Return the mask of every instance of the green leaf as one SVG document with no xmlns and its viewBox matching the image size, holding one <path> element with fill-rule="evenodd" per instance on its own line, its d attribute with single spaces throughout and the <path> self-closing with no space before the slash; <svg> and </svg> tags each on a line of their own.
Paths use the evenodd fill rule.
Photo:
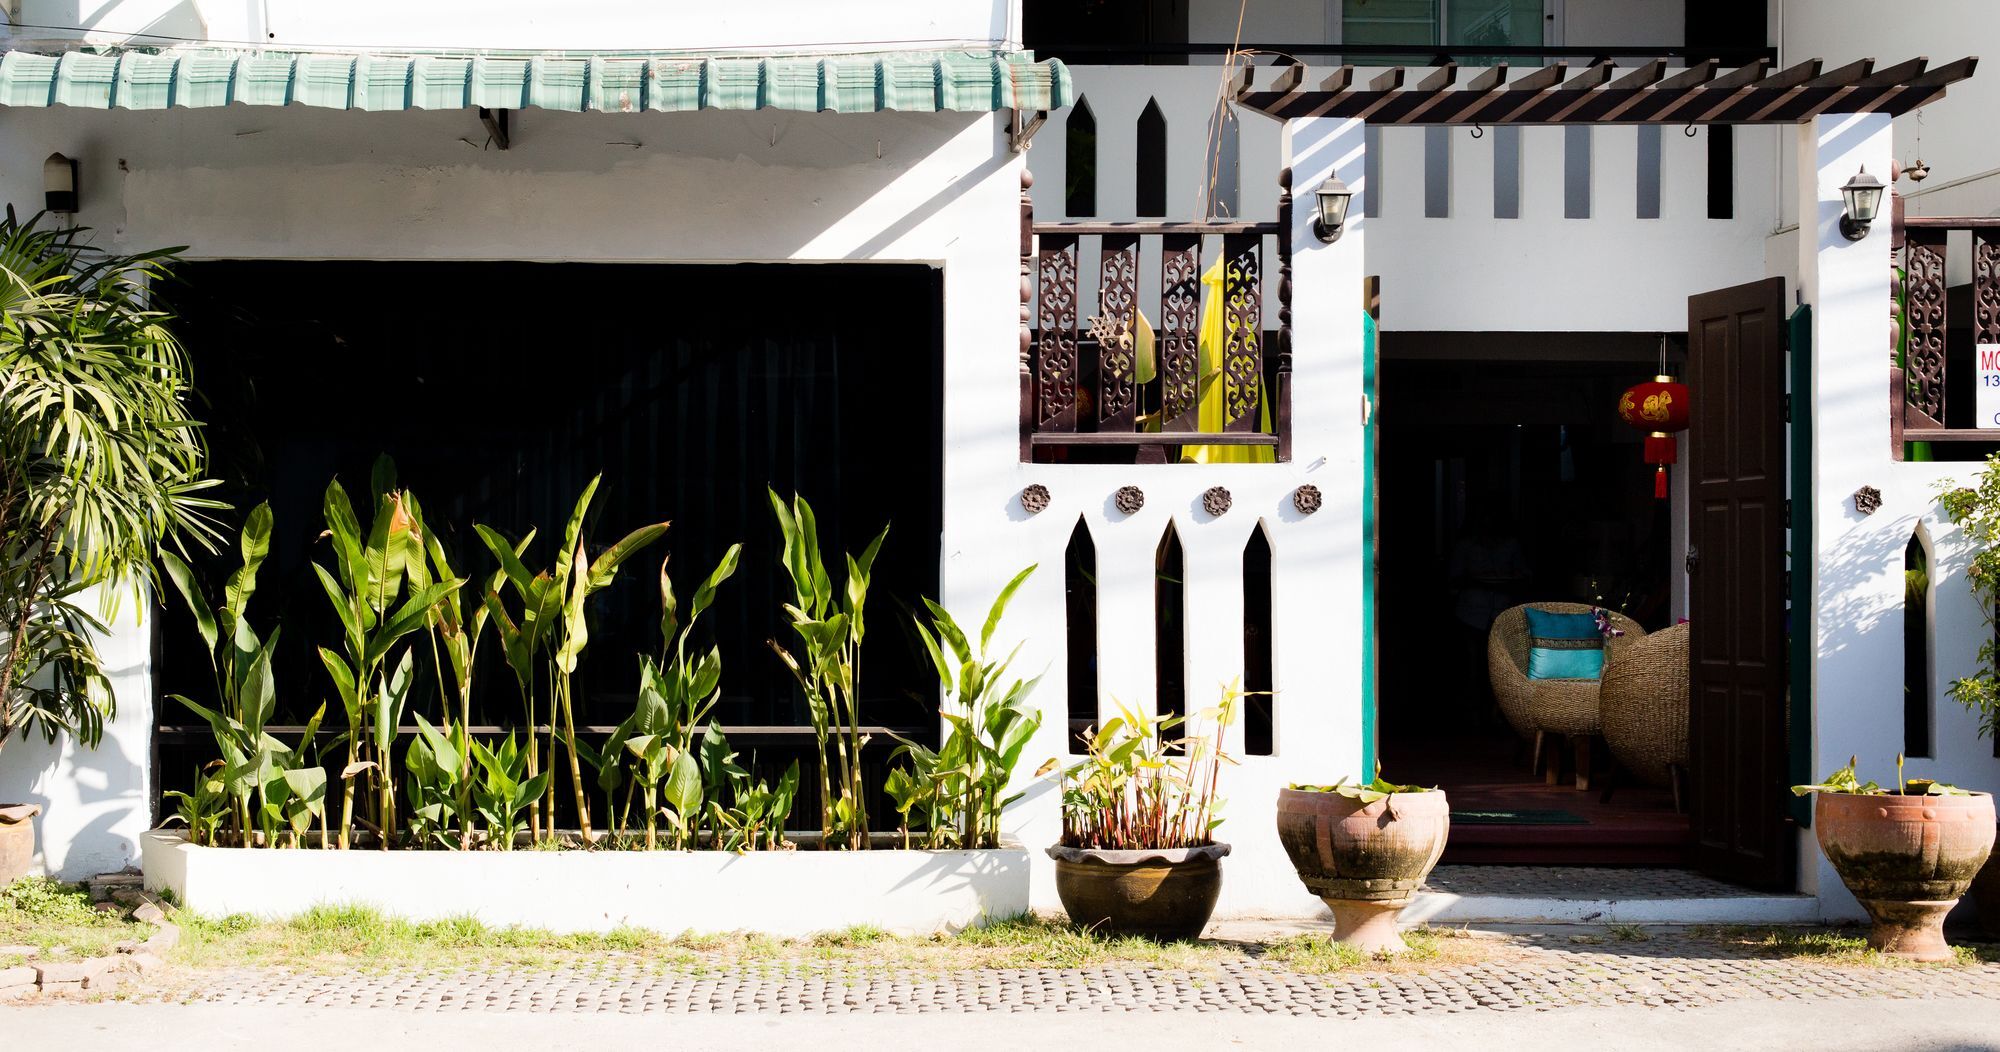
<svg viewBox="0 0 2000 1052">
<path fill-rule="evenodd" d="M 664 792 L 665 801 L 680 815 L 691 815 L 699 808 L 702 795 L 700 772 L 692 754 L 683 751 L 676 756 Z"/>
<path fill-rule="evenodd" d="M 171 551 L 163 548 L 157 553 L 168 577 L 196 622 L 197 629 L 211 655 L 215 650 L 218 640 L 218 631 L 214 616 L 207 602 L 194 581 L 192 571 L 182 559 Z"/>
<path fill-rule="evenodd" d="M 269 552 L 273 516 L 268 502 L 257 505 L 247 516 L 241 532 L 239 546 L 242 562 L 240 567 L 230 575 L 225 588 L 225 609 L 230 620 L 239 621 L 243 618 L 249 601 L 255 590 L 258 571 Z"/>
<path fill-rule="evenodd" d="M 614 579 L 619 566 L 636 552 L 664 536 L 669 525 L 666 521 L 639 528 L 626 535 L 599 556 L 595 561 L 588 564 L 586 593 L 594 593 L 609 585 Z M 583 564 L 583 550 L 578 546 L 578 566 Z"/>
<path fill-rule="evenodd" d="M 980 637 L 981 653 L 988 646 L 1004 614 L 1005 609 L 1015 592 L 1037 569 L 1038 564 L 1031 564 L 1016 575 L 1001 591 L 992 604 Z"/>
</svg>

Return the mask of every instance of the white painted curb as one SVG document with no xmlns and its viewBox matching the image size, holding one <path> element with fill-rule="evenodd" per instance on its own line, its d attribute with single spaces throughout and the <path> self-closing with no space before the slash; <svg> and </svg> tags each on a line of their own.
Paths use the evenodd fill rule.
<svg viewBox="0 0 2000 1052">
<path fill-rule="evenodd" d="M 864 924 L 903 936 L 951 931 L 1025 913 L 1030 908 L 1028 852 L 1017 847 L 976 851 L 710 851 L 498 852 L 251 849 L 191 846 L 179 832 L 154 831 L 143 837 L 142 862 L 147 890 L 170 890 L 184 907 L 204 916 L 244 914 L 272 920 L 291 918 L 319 905 L 364 906 L 414 922 L 471 917 L 493 927 L 519 926 L 562 932 L 599 932 L 631 926 L 665 933 L 751 931 L 792 938 Z"/>
<path fill-rule="evenodd" d="M 1820 902 L 1814 896 L 1745 894 L 1741 896 L 1613 899 L 1561 898 L 1500 895 L 1464 895 L 1430 892 L 1420 893 L 1399 917 L 1404 924 L 1527 923 L 1734 924 L 1795 924 L 1821 921 Z"/>
</svg>

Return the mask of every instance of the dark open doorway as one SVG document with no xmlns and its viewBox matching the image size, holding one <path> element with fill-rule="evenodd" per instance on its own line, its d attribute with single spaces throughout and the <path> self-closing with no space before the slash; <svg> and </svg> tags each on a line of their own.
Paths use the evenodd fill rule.
<svg viewBox="0 0 2000 1052">
<path fill-rule="evenodd" d="M 1654 499 L 1653 474 L 1641 457 L 1642 436 L 1617 418 L 1618 395 L 1657 371 L 1658 337 L 1646 334 L 1392 333 L 1382 336 L 1379 546 L 1380 744 L 1385 773 L 1391 780 L 1443 786 L 1453 795 L 1454 825 L 1447 862 L 1681 864 L 1688 859 L 1689 824 L 1668 788 L 1618 772 L 1600 741 L 1588 746 L 1588 790 L 1578 790 L 1576 748 L 1548 749 L 1538 773 L 1530 739 L 1511 727 L 1496 704 L 1489 664 L 1489 634 L 1496 614 L 1523 603 L 1572 603 L 1618 611 L 1652 632 L 1678 621 L 1672 502 Z"/>
<path fill-rule="evenodd" d="M 812 500 L 828 552 L 857 551 L 887 522 L 893 528 L 874 571 L 863 719 L 926 738 L 933 733 L 935 682 L 901 612 L 938 589 L 942 514 L 942 271 L 921 265 L 700 265 L 222 261 L 183 264 L 170 298 L 193 363 L 223 498 L 242 509 L 269 499 L 275 520 L 272 552 L 251 610 L 260 628 L 285 623 L 276 659 L 281 724 L 302 724 L 326 694 L 313 647 L 339 638 L 311 564 L 323 559 L 321 498 L 331 477 L 362 495 L 375 456 L 389 453 L 461 572 L 484 577 L 494 565 L 471 529 L 477 521 L 516 538 L 533 526 L 542 532 L 527 564 L 545 565 L 576 496 L 594 474 L 604 476 L 593 506 L 593 539 L 604 545 L 645 522 L 673 521 L 664 541 L 625 567 L 616 584 L 592 600 L 591 644 L 579 671 L 579 724 L 604 727 L 624 717 L 637 686 L 636 654 L 659 649 L 658 567 L 667 554 L 683 601 L 732 542 L 744 544 L 741 567 L 701 622 L 724 659 L 718 718 L 757 764 L 779 768 L 812 748 L 795 687 L 764 641 L 782 635 L 777 533 L 765 487 Z M 191 622 L 170 603 L 155 635 L 159 692 L 207 696 L 209 667 Z M 213 752 L 204 726 L 168 702 L 157 763 L 163 785 L 176 788 Z M 511 728 L 522 719 L 496 644 L 484 645 L 472 723 Z M 417 698 L 412 709 L 434 714 L 435 701 Z"/>
</svg>

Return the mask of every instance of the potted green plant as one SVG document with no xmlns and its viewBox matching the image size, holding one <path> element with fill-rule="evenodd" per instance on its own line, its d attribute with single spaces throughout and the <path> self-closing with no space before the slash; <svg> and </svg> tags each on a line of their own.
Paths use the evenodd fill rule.
<svg viewBox="0 0 2000 1052">
<path fill-rule="evenodd" d="M 1046 851 L 1055 860 L 1057 892 L 1072 922 L 1089 929 L 1168 940 L 1197 939 L 1215 908 L 1221 885 L 1220 859 L 1231 850 L 1212 836 L 1220 821 L 1216 792 L 1220 765 L 1228 759 L 1222 751 L 1222 733 L 1233 718 L 1239 695 L 1231 689 L 1218 706 L 1192 716 L 1194 724 L 1211 728 L 1208 734 L 1171 739 L 1168 734 L 1191 719 L 1183 716 L 1148 716 L 1120 707 L 1120 714 L 1083 738 L 1087 757 L 1062 771 L 1062 840 Z M 1058 766 L 1053 759 L 1042 770 Z"/>
<path fill-rule="evenodd" d="M 188 409 L 190 393 L 185 357 L 166 326 L 168 315 L 146 307 L 146 284 L 164 277 L 168 251 L 128 257 L 85 251 L 82 228 L 42 228 L 39 216 L 21 224 L 9 210 L 0 226 L 0 749 L 17 733 L 39 732 L 49 743 L 66 733 L 85 746 L 96 746 L 115 707 L 111 685 L 93 641 L 118 614 L 121 596 L 143 594 L 153 575 L 153 555 L 165 543 L 212 547 L 217 537 L 205 514 L 221 505 L 200 496 L 208 457 Z M 0 803 L 0 884 L 19 876 L 34 853 L 33 805 Z"/>
<path fill-rule="evenodd" d="M 1445 793 L 1437 789 L 1389 783 L 1381 778 L 1379 767 L 1372 781 L 1350 783 L 1344 778 L 1330 785 L 1293 785 L 1280 791 L 1277 814 L 1278 835 L 1303 884 L 1329 906 L 1335 919 L 1334 939 L 1370 954 L 1394 954 L 1408 950 L 1398 931 L 1397 917 L 1440 859 L 1449 834 L 1449 807 Z"/>
<path fill-rule="evenodd" d="M 1942 931 L 1943 921 L 1989 857 L 1995 838 L 1995 813 L 1992 796 L 1922 779 L 1903 780 L 1900 755 L 1895 789 L 1857 780 L 1856 759 L 1821 783 L 1792 787 L 1797 795 L 1815 794 L 1814 827 L 1819 845 L 1842 880 L 1872 918 L 1868 946 L 1886 954 L 1919 961 L 1946 961 L 1953 957 Z"/>
</svg>

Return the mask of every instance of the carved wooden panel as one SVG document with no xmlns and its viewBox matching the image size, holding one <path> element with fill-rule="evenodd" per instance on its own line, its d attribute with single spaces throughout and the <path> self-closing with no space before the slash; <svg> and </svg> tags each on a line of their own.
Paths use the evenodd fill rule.
<svg viewBox="0 0 2000 1052">
<path fill-rule="evenodd" d="M 1139 239 L 1137 235 L 1105 236 L 1103 240 L 1099 289 L 1100 312 L 1093 329 L 1099 340 L 1097 414 L 1099 431 L 1134 431 L 1137 397 L 1136 306 Z"/>
<path fill-rule="evenodd" d="M 1254 235 L 1232 235 L 1224 238 L 1223 313 L 1225 336 L 1222 360 L 1224 392 L 1224 431 L 1258 431 L 1262 365 L 1260 236 Z"/>
<path fill-rule="evenodd" d="M 1909 403 L 1935 421 L 1945 420 L 1945 346 L 1946 302 L 1945 231 L 1938 229 L 1909 229 L 1906 246 L 1908 337 L 1905 362 Z"/>
<path fill-rule="evenodd" d="M 2000 344 L 2000 233 L 1982 228 L 1974 232 L 1972 269 L 1973 279 L 1973 331 L 1975 344 Z"/>
<path fill-rule="evenodd" d="M 1079 247 L 1074 234 L 1043 234 L 1041 238 L 1037 300 L 1039 322 L 1036 363 L 1037 431 L 1075 431 L 1077 427 L 1078 321 L 1077 291 Z"/>
<path fill-rule="evenodd" d="M 1198 338 L 1200 298 L 1200 237 L 1193 235 L 1172 234 L 1162 237 L 1162 306 L 1156 340 L 1156 351 L 1162 383 L 1163 431 L 1192 431 L 1196 428 L 1199 386 L 1199 361 Z"/>
</svg>

